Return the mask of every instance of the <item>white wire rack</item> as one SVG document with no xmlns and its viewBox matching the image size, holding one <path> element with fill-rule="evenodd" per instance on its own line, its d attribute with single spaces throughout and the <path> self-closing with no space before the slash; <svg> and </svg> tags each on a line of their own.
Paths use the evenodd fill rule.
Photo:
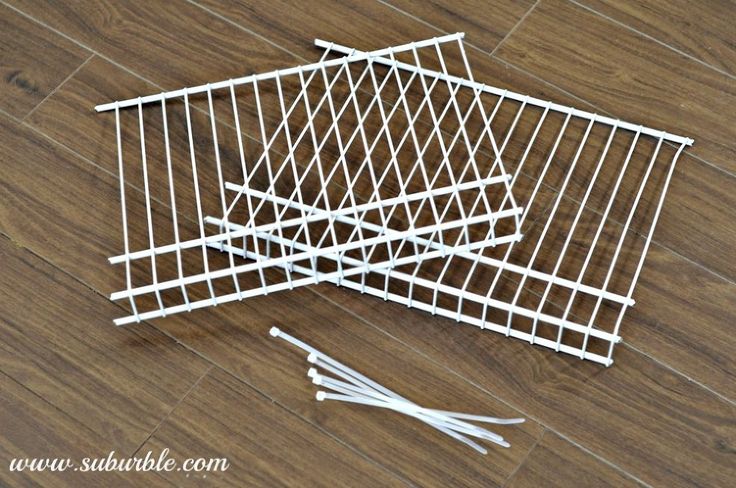
<svg viewBox="0 0 736 488">
<path fill-rule="evenodd" d="M 318 63 L 98 106 L 97 111 L 115 111 L 121 192 L 124 253 L 109 260 L 126 268 L 126 289 L 112 294 L 112 300 L 128 300 L 133 313 L 115 321 L 120 325 L 322 281 L 341 282 L 349 277 L 364 283 L 368 273 L 519 240 L 520 209 L 510 193 L 510 176 L 505 172 L 479 91 L 398 68 L 398 55 L 419 65 L 432 65 L 449 77 L 445 51 L 453 49 L 465 76 L 472 76 L 458 34 L 329 60 L 330 48 Z M 226 252 L 226 259 L 210 249 Z"/>
<path fill-rule="evenodd" d="M 211 210 L 203 211 L 195 194 L 196 209 L 180 209 L 198 226 L 199 234 L 188 240 L 174 234 L 173 245 L 154 246 L 155 213 L 147 205 L 147 226 L 131 219 L 143 251 L 130 252 L 126 233 L 124 254 L 111 260 L 126 265 L 127 289 L 112 298 L 131 300 L 133 314 L 115 322 L 121 324 L 314 282 L 332 283 L 609 366 L 625 311 L 634 304 L 633 295 L 678 157 L 692 139 L 475 82 L 459 34 L 368 53 L 319 40 L 315 44 L 327 51 L 318 64 L 101 106 L 97 110 L 115 110 L 119 133 L 126 106 L 137 106 L 141 142 L 145 116 L 159 122 L 153 110 L 141 111 L 142 104 L 158 101 L 166 114 L 166 100 L 183 98 L 183 131 L 187 133 L 196 188 L 195 153 L 201 145 L 219 148 L 238 164 L 225 165 L 226 156 L 209 157 L 218 169 L 210 191 L 200 193 L 203 207 L 209 197 Z M 292 140 L 281 141 L 278 159 L 270 150 L 266 134 L 277 134 L 280 121 L 293 121 L 278 82 L 296 76 L 294 101 L 307 96 L 318 76 L 328 109 L 301 112 L 291 126 L 322 135 L 301 155 Z M 268 158 L 281 164 L 271 168 L 304 167 L 316 153 L 339 184 L 313 170 L 310 181 L 296 182 L 261 174 L 261 187 L 255 187 L 249 165 Z M 261 80 L 277 80 L 272 95 L 281 117 L 267 121 Z M 205 268 L 195 281 L 181 270 L 190 269 L 183 256 L 190 249 L 198 250 Z M 255 272 L 248 288 L 225 292 L 212 284 Z M 249 86 L 255 95 L 245 116 L 236 105 L 234 86 Z M 146 205 L 168 201 L 169 194 L 156 195 L 146 179 L 146 155 L 143 149 L 143 189 Z M 211 140 L 191 141 L 195 115 L 210 125 Z M 167 268 L 179 271 L 165 282 L 155 274 L 162 258 L 173 253 L 177 259 Z M 215 115 L 234 119 L 235 139 L 223 140 Z M 251 200 L 269 211 L 261 221 L 249 222 Z M 330 95 L 353 105 L 352 116 L 343 119 Z M 207 107 L 189 110 L 194 93 L 207 93 Z M 175 287 L 180 287 L 185 304 L 163 305 Z M 348 178 L 349 168 L 365 167 L 360 184 Z M 229 89 L 230 95 L 218 111 L 215 90 Z M 309 241 L 302 229 L 305 218 L 319 235 Z M 147 299 L 152 310 L 136 312 L 136 299 Z M 318 144 L 328 138 L 329 130 L 339 133 L 324 151 Z M 382 169 L 399 178 L 382 184 Z M 361 119 L 369 103 L 375 103 L 371 118 Z M 254 147 L 249 158 L 240 131 Z M 206 252 L 207 246 L 224 252 L 218 258 Z M 205 290 L 187 291 L 205 279 Z M 121 185 L 125 224 L 126 185 Z M 132 270 L 133 263 L 149 267 L 143 272 Z M 169 162 L 167 187 L 174 188 Z M 273 182 L 283 182 L 285 190 L 273 190 Z M 248 258 L 246 264 L 235 263 L 235 257 Z M 221 268 L 212 272 L 212 261 L 220 262 Z M 217 231 L 206 236 L 207 223 Z"/>
<path fill-rule="evenodd" d="M 340 285 L 509 336 L 610 366 L 614 345 L 620 341 L 619 331 L 626 309 L 634 304 L 633 295 L 678 157 L 694 140 L 486 85 L 409 64 L 399 63 L 397 68 L 478 91 L 490 109 L 489 126 L 500 142 L 498 155 L 512 174 L 511 187 L 517 202 L 525 208 L 520 220 L 524 239 L 501 247 L 459 252 L 442 260 L 434 259 L 378 271 L 384 278 L 365 281 L 343 280 Z M 344 54 L 357 52 L 352 48 L 317 40 L 316 45 Z M 391 63 L 390 59 L 376 58 L 375 63 Z M 430 249 L 437 245 L 419 240 Z"/>
</svg>

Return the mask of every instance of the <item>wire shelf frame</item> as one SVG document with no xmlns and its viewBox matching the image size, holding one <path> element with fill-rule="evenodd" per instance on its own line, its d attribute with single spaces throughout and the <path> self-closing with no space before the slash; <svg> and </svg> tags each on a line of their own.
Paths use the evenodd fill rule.
<svg viewBox="0 0 736 488">
<path fill-rule="evenodd" d="M 613 347 L 621 341 L 619 332 L 626 310 L 634 304 L 633 293 L 643 266 L 674 170 L 682 150 L 693 143 L 692 139 L 482 84 L 468 78 L 455 77 L 414 64 L 399 63 L 397 68 L 479 91 L 491 111 L 489 119 L 491 131 L 500 139 L 498 156 L 511 174 L 511 192 L 524 210 L 520 220 L 523 239 L 507 246 L 458 252 L 444 259 L 431 259 L 379 271 L 367 280 L 331 280 L 341 286 L 449 318 L 608 366 L 613 363 Z M 315 45 L 345 54 L 360 52 L 348 47 L 317 40 Z M 394 60 L 381 57 L 373 62 L 391 64 Z M 437 244 L 417 239 L 429 249 Z"/>
<path fill-rule="evenodd" d="M 119 150 L 136 132 L 120 135 L 124 107 L 136 107 L 144 180 L 124 184 L 122 155 L 120 161 L 125 253 L 110 260 L 125 265 L 127 288 L 111 297 L 130 300 L 133 315 L 115 321 L 121 324 L 312 283 L 331 283 L 609 366 L 625 313 L 635 303 L 633 296 L 680 152 L 693 143 L 693 139 L 475 82 L 462 43 L 462 33 L 370 52 L 316 39 L 315 45 L 326 50 L 320 62 L 311 65 L 99 106 L 116 112 Z M 273 174 L 261 175 L 262 187 L 255 187 L 248 177 L 250 166 L 269 152 L 267 134 L 277 134 L 279 121 L 291 120 L 283 105 L 304 95 L 321 73 L 323 94 L 353 102 L 352 123 L 340 121 L 340 108 L 327 96 L 327 110 L 299 113 L 293 125 L 318 135 L 306 159 L 320 152 L 313 147 L 336 134 L 325 146 L 326 166 L 336 174 L 368 159 L 367 171 L 395 170 L 399 178 L 385 185 L 388 195 L 382 194 L 379 176 L 353 185 L 347 177 L 328 189 L 343 200 L 319 194 L 329 180 L 319 171 L 301 185 L 284 181 L 284 190 L 272 190 Z M 194 208 L 178 208 L 172 192 L 155 193 L 155 188 L 178 188 L 169 163 L 168 180 L 148 185 L 142 121 L 148 117 L 160 124 L 162 117 L 141 105 L 158 101 L 166 114 L 168 100 L 180 102 L 179 131 L 189 132 L 189 149 L 196 188 L 195 154 L 204 146 L 215 147 L 216 179 L 208 171 L 210 189 L 201 193 Z M 126 194 L 144 195 L 146 222 L 126 222 Z M 269 91 L 282 117 L 268 118 L 265 81 L 299 77 L 296 87 L 277 86 Z M 295 151 L 293 141 L 279 141 L 278 162 L 303 168 L 305 156 Z M 215 263 L 221 267 L 196 275 L 214 279 L 189 282 L 183 271 Z M 210 124 L 210 138 L 193 145 L 192 126 Z M 251 102 L 236 106 L 234 86 L 252 87 Z M 266 209 L 262 220 L 249 221 L 251 199 Z M 189 240 L 177 235 L 177 213 L 182 216 L 178 225 L 200 231 Z M 351 128 L 364 149 L 351 154 L 350 136 L 342 130 Z M 185 303 L 163 306 L 178 285 Z M 145 250 L 130 252 L 128 225 L 135 229 L 136 243 Z M 174 234 L 158 231 L 157 218 L 173 224 Z M 376 105 L 372 118 L 360 119 L 372 99 Z M 305 220 L 321 235 L 308 241 Z M 195 94 L 207 94 L 206 107 L 196 107 Z M 138 313 L 135 302 L 148 300 L 150 310 Z M 160 267 L 175 271 L 172 278 L 156 276 Z M 229 88 L 231 97 L 219 100 L 213 93 Z M 161 247 L 154 244 L 153 228 L 157 239 L 170 239 Z M 221 126 L 236 130 L 227 139 Z M 169 152 L 168 133 L 164 129 L 165 148 Z M 247 264 L 234 264 L 237 258 L 247 258 Z M 343 240 L 328 240 L 333 232 Z M 358 82 L 364 74 L 371 83 Z M 166 266 L 160 261 L 177 257 Z"/>
<path fill-rule="evenodd" d="M 518 241 L 523 208 L 517 206 L 511 191 L 511 176 L 505 171 L 480 91 L 398 67 L 407 63 L 432 67 L 450 78 L 446 57 L 451 57 L 461 74 L 473 79 L 461 40 L 461 33 L 366 53 L 357 51 L 331 60 L 329 45 L 318 63 L 102 105 L 96 111 L 115 111 L 124 253 L 109 260 L 125 267 L 126 287 L 110 298 L 129 301 L 131 314 L 114 321 L 120 325 L 325 281 L 340 283 L 350 278 L 364 284 L 371 273 L 419 262 Z"/>
</svg>

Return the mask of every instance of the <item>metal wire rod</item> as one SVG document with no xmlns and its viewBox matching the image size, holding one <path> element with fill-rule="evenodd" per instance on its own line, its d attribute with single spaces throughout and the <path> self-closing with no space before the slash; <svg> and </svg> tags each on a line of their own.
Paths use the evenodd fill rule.
<svg viewBox="0 0 736 488">
<path fill-rule="evenodd" d="M 487 302 L 493 307 L 507 311 L 511 311 L 525 317 L 532 318 L 536 316 L 536 311 L 492 299 L 487 299 L 482 295 L 466 292 L 465 299 L 482 304 Z M 586 325 L 567 320 L 563 321 L 557 317 L 545 314 L 540 314 L 540 319 L 559 326 L 563 326 L 577 332 L 586 333 L 588 329 Z M 410 275 L 397 271 L 386 262 L 370 266 L 370 271 L 381 274 L 388 273 L 392 277 L 408 281 L 412 279 Z M 620 338 L 604 331 L 593 329 L 589 333 L 595 337 L 608 341 L 619 342 Z M 361 262 L 353 258 L 345 257 L 345 261 L 359 266 L 354 269 L 344 271 L 344 277 L 360 273 Z M 415 284 L 433 289 L 436 284 L 432 281 L 420 278 L 415 278 Z M 458 296 L 459 291 L 451 286 L 440 285 L 441 292 L 453 296 Z M 338 272 L 323 273 L 321 281 L 337 281 Z M 369 287 L 362 288 L 356 283 L 345 281 L 342 285 L 348 287 L 356 286 L 362 292 L 370 292 Z M 294 264 L 294 270 L 305 274 L 309 274 L 309 269 Z M 396 259 L 396 267 L 411 261 L 411 257 Z M 439 256 L 438 251 L 430 255 L 430 259 Z M 334 259 L 335 253 L 324 256 L 329 259 Z M 407 304 L 406 297 L 401 297 L 400 303 Z M 375 296 L 382 296 L 383 290 L 373 288 L 381 294 Z M 239 249 L 233 249 L 232 252 L 239 253 Z M 437 307 L 437 314 L 440 314 L 440 307 Z M 479 323 L 478 319 L 473 323 Z M 251 257 L 246 254 L 244 257 Z"/>
<path fill-rule="evenodd" d="M 253 235 L 259 232 L 271 231 L 279 227 L 285 228 L 294 225 L 300 225 L 304 223 L 300 216 L 292 219 L 252 227 L 240 226 L 238 231 L 224 232 L 202 238 L 185 241 L 178 245 L 166 245 L 154 247 L 148 249 L 115 256 L 109 258 L 110 264 L 117 264 L 148 257 L 154 254 L 164 254 L 176 251 L 178 249 L 186 249 L 214 243 L 220 243 L 229 239 Z M 428 197 L 434 197 L 477 188 L 502 182 L 506 177 L 498 176 L 479 181 L 472 181 L 458 185 L 438 188 L 415 193 L 407 195 L 408 201 L 424 200 Z M 265 200 L 271 200 L 294 208 L 295 202 L 270 194 L 255 190 L 247 190 L 242 186 L 227 182 L 225 187 L 229 189 L 261 198 Z M 320 212 L 307 217 L 307 222 L 313 222 L 346 215 L 353 213 L 353 209 L 348 207 L 331 211 Z M 381 206 L 378 202 L 368 203 L 357 205 L 360 211 L 372 210 L 402 202 L 402 198 L 396 197 L 383 200 Z M 520 207 L 515 209 L 511 209 L 509 215 L 514 215 L 524 210 Z M 444 224 L 437 224 L 439 228 Z"/>
<path fill-rule="evenodd" d="M 436 250 L 444 250 L 446 256 L 456 256 L 472 260 L 476 263 L 480 263 L 496 267 L 503 267 L 504 271 L 520 274 L 527 274 L 530 278 L 534 278 L 583 293 L 598 297 L 617 303 L 633 306 L 636 302 L 630 298 L 564 278 L 511 263 L 505 263 L 500 260 L 489 257 L 482 256 L 482 251 L 487 248 L 481 247 L 477 253 L 469 252 L 450 252 L 451 246 L 436 242 L 426 238 L 409 236 L 406 240 L 414 240 L 418 245 L 427 246 Z M 385 231 L 391 233 L 396 231 L 368 222 L 359 222 L 347 215 L 338 215 L 335 220 L 352 225 L 358 225 L 367 230 L 375 232 Z M 287 203 L 285 199 L 278 197 L 263 196 L 264 198 L 274 198 L 278 203 L 287 204 L 292 208 L 301 209 L 299 204 L 292 202 Z M 484 241 L 495 242 L 500 245 L 504 242 L 515 242 L 499 238 L 492 238 L 487 235 Z M 220 225 L 220 219 L 211 216 L 205 218 L 205 222 L 215 225 Z M 237 191 L 241 190 L 240 186 L 230 183 L 226 183 L 227 188 Z M 324 210 L 309 206 L 308 209 L 315 208 L 315 215 L 324 214 Z M 307 244 L 296 247 L 307 251 L 311 246 Z M 462 248 L 459 237 L 454 246 L 458 248 Z M 218 243 L 208 243 L 209 247 L 218 248 Z M 524 208 L 519 208 L 513 217 L 522 212 Z M 258 236 L 268 236 L 262 231 L 258 231 Z M 260 192 L 251 190 L 256 196 L 262 196 Z M 520 240 L 522 234 L 516 234 L 516 240 Z M 286 240 L 296 246 L 296 241 L 292 240 Z M 472 277 L 472 268 L 468 275 Z M 460 294 L 459 299 L 465 299 Z M 465 287 L 460 290 L 465 292 Z"/>
<path fill-rule="evenodd" d="M 334 245 L 270 259 L 264 266 L 275 266 L 312 257 L 318 257 L 337 253 L 345 249 L 349 250 L 378 243 L 387 243 L 393 240 L 403 239 L 416 234 L 430 233 L 437 229 L 446 230 L 487 221 L 488 216 L 481 215 L 462 221 L 453 221 L 421 227 L 414 230 L 399 231 L 386 235 L 369 238 L 361 242 L 354 242 L 343 245 Z M 206 269 L 204 273 L 188 276 L 182 280 L 176 279 L 160 282 L 155 285 L 147 285 L 134 288 L 130 290 L 112 293 L 111 299 L 116 300 L 155 292 L 157 290 L 163 290 L 178 287 L 182 284 L 191 284 L 203 281 L 210 283 L 214 279 L 225 277 L 233 272 L 229 269 L 223 269 L 212 271 Z M 258 269 L 259 262 L 235 266 L 234 270 L 240 273 Z M 514 209 L 499 212 L 498 216 L 510 217 L 518 210 Z M 413 255 L 401 260 L 404 264 L 417 260 Z M 231 234 L 236 235 L 242 230 L 237 230 Z M 204 239 L 202 245 L 206 246 L 207 239 Z M 399 263 L 399 258 L 394 262 Z"/>
</svg>

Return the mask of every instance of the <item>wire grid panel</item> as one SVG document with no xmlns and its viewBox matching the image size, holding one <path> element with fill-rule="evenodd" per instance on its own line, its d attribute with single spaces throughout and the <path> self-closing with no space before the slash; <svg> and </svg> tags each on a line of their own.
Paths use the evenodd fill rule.
<svg viewBox="0 0 736 488">
<path fill-rule="evenodd" d="M 330 50 L 315 64 L 98 106 L 98 111 L 111 110 L 115 112 L 121 192 L 124 253 L 109 260 L 125 267 L 126 287 L 111 298 L 130 302 L 132 315 L 115 320 L 119 325 L 323 281 L 356 279 L 363 284 L 371 273 L 425 260 L 517 241 L 522 210 L 510 194 L 511 175 L 505 172 L 479 91 L 397 68 L 399 63 L 409 62 L 439 70 L 449 76 L 445 57 L 453 57 L 464 76 L 471 76 L 459 34 L 329 60 Z M 376 56 L 386 56 L 382 63 L 375 63 Z"/>
<path fill-rule="evenodd" d="M 613 347 L 621 340 L 619 330 L 626 310 L 634 304 L 633 295 L 679 154 L 691 139 L 481 84 L 469 78 L 453 77 L 417 64 L 398 64 L 398 68 L 482 92 L 492 131 L 499 139 L 499 153 L 512 177 L 511 186 L 513 194 L 524 209 L 521 219 L 523 239 L 508 246 L 460 252 L 441 260 L 434 258 L 379 271 L 363 279 L 331 280 L 340 285 L 509 336 L 607 365 L 612 364 Z M 419 237 L 416 242 L 430 249 L 437 249 L 437 244 Z M 330 45 L 332 49 L 345 54 L 355 52 L 350 47 Z M 375 62 L 393 63 L 394 59 L 378 58 Z M 317 45 L 324 48 L 329 44 L 318 41 Z"/>
</svg>

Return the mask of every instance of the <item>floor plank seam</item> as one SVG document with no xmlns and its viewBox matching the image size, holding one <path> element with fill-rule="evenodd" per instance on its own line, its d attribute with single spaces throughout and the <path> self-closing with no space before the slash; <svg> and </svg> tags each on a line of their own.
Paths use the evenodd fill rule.
<svg viewBox="0 0 736 488">
<path fill-rule="evenodd" d="M 689 382 L 694 384 L 702 388 L 711 393 L 720 399 L 736 407 L 736 400 L 730 398 L 722 394 L 710 387 L 673 368 L 673 367 L 629 343 L 623 342 L 622 344 L 626 347 L 646 357 L 670 371 L 683 377 Z"/>
<path fill-rule="evenodd" d="M 36 18 L 4 0 L 0 0 L 0 4 L 5 6 L 13 10 L 17 13 L 37 24 L 66 39 L 105 60 L 136 77 L 151 85 L 160 89 L 164 89 L 161 86 L 132 71 L 128 68 L 112 59 L 102 54 L 96 50 L 61 31 L 52 27 L 44 22 Z"/>
<path fill-rule="evenodd" d="M 544 428 L 558 435 L 602 462 L 612 467 L 644 485 L 649 486 L 635 476 L 614 463 L 569 438 L 536 417 L 530 414 L 523 409 L 503 398 L 495 394 L 486 388 L 463 375 L 447 365 L 435 360 L 427 354 L 407 343 L 383 329 L 377 326 L 358 314 L 314 290 L 307 288 L 311 292 L 316 294 L 325 300 L 339 307 L 348 314 L 353 316 L 382 333 L 395 340 L 417 354 L 436 365 L 443 368 L 454 376 L 476 388 L 503 404 L 516 411 L 526 418 L 535 422 Z"/>
<path fill-rule="evenodd" d="M 543 428 L 541 433 L 524 456 L 520 460 L 516 467 L 511 471 L 502 485 L 502 488 L 507 487 L 510 482 L 517 473 L 530 457 L 532 453 L 541 442 L 547 432 L 547 428 Z"/>
<path fill-rule="evenodd" d="M 190 387 L 182 396 L 169 410 L 156 425 L 130 456 L 134 458 L 143 447 L 155 434 L 160 428 L 171 416 L 175 411 L 206 376 L 211 372 L 215 365 L 211 364 L 203 373 Z"/>
<path fill-rule="evenodd" d="M 449 33 L 426 21 L 421 18 L 414 15 L 400 8 L 393 5 L 385 0 L 375 0 L 376 2 L 381 4 L 394 10 L 402 15 L 406 16 L 444 35 Z M 464 44 L 471 45 L 464 40 L 463 40 Z M 476 49 L 480 49 L 477 47 L 472 45 Z"/>
<path fill-rule="evenodd" d="M 302 415 L 287 406 L 256 387 L 229 369 L 213 361 L 215 366 L 238 382 L 248 387 L 275 405 L 296 417 L 307 424 L 310 425 L 340 444 L 386 472 L 408 486 L 417 486 L 399 473 L 392 470 L 351 444 Z"/>
<path fill-rule="evenodd" d="M 16 379 L 6 371 L 0 370 L 0 374 L 5 376 L 25 390 L 42 401 L 49 406 L 60 413 L 65 417 L 68 418 L 78 424 L 83 428 L 94 436 L 98 436 L 97 432 L 80 421 L 75 417 L 58 406 L 50 402 L 50 401 L 30 387 L 22 383 Z"/>
<path fill-rule="evenodd" d="M 542 0 L 536 0 L 535 2 L 519 20 L 499 42 L 493 49 L 490 53 L 492 57 L 495 53 L 506 40 L 512 36 L 512 35 L 534 10 L 540 2 Z"/>
<path fill-rule="evenodd" d="M 88 63 L 96 54 L 92 53 L 78 66 L 60 83 L 52 90 L 37 104 L 20 120 L 24 122 L 42 105 L 50 98 Z"/>
<path fill-rule="evenodd" d="M 267 43 L 280 50 L 305 62 L 308 62 L 308 60 L 273 41 L 254 31 L 211 9 L 192 0 L 185 0 L 189 3 L 197 7 L 206 12 L 210 15 L 223 21 Z"/>
<path fill-rule="evenodd" d="M 1 108 L 0 109 L 0 115 L 6 116 L 7 117 L 11 119 L 15 122 L 19 124 L 19 125 L 22 124 L 22 120 L 15 116 L 7 112 Z"/>
<path fill-rule="evenodd" d="M 695 56 L 681 50 L 637 29 L 636 28 L 609 16 L 575 0 L 567 0 L 571 3 L 592 13 L 635 33 L 661 45 L 706 67 L 735 80 L 736 80 L 736 75 L 712 65 L 705 61 Z"/>
<path fill-rule="evenodd" d="M 569 437 L 551 429 L 549 429 L 563 439 L 610 467 L 618 471 L 625 476 L 633 480 L 643 486 L 649 488 L 654 488 L 651 484 L 645 482 L 641 479 L 630 472 L 623 469 L 614 463 L 603 457 L 598 455 L 586 447 L 569 438 Z"/>
</svg>

